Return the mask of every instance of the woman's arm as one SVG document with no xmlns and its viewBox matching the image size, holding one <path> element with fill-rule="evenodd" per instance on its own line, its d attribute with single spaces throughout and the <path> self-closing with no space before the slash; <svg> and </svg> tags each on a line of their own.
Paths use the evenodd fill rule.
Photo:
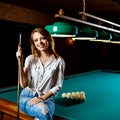
<svg viewBox="0 0 120 120">
<path fill-rule="evenodd" d="M 18 72 L 20 82 L 20 86 L 23 88 L 27 86 L 28 86 L 28 82 L 27 77 L 24 71 L 23 66 L 23 58 L 22 49 L 20 45 L 18 45 L 18 49 L 16 53 L 16 55 L 18 62 L 18 70 L 19 74 Z"/>
</svg>

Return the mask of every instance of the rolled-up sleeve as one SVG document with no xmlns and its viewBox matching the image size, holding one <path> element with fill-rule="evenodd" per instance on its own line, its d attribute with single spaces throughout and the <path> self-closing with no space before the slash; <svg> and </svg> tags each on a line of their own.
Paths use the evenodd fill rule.
<svg viewBox="0 0 120 120">
<path fill-rule="evenodd" d="M 66 66 L 65 62 L 61 57 L 61 59 L 58 65 L 58 69 L 55 76 L 56 81 L 55 79 L 56 83 L 55 84 L 50 90 L 53 94 L 57 94 L 61 89 L 63 84 L 64 77 L 65 67 Z"/>
</svg>

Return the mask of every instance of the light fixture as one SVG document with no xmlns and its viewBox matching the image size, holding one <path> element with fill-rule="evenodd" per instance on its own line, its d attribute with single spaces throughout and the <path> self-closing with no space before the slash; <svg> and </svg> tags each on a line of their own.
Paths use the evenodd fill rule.
<svg viewBox="0 0 120 120">
<path fill-rule="evenodd" d="M 112 34 L 107 32 L 104 30 L 99 30 L 98 33 L 98 37 L 95 39 L 100 40 L 111 40 L 112 38 Z"/>
<path fill-rule="evenodd" d="M 78 33 L 75 38 L 72 39 L 75 40 L 91 40 L 96 39 L 97 36 L 98 38 L 98 32 L 96 30 L 92 30 L 88 25 L 83 25 L 85 26 L 80 26 L 78 32 Z M 82 21 L 86 21 L 86 15 L 84 14 L 82 14 Z M 85 12 L 85 0 L 83 0 L 83 12 Z"/>
<path fill-rule="evenodd" d="M 79 28 L 74 31 L 78 30 L 77 31 L 77 32 L 73 32 L 73 33 L 71 32 L 73 36 L 73 40 L 79 39 L 80 40 L 94 40 L 92 41 L 99 39 L 100 42 L 100 39 L 104 41 L 105 40 L 109 40 L 109 42 L 112 38 L 112 34 L 110 33 L 106 33 L 106 31 L 114 32 L 116 33 L 120 33 L 120 30 L 113 29 L 113 28 L 100 25 L 89 22 L 86 21 L 86 16 L 96 19 L 100 21 L 101 21 L 111 24 L 109 25 L 114 25 L 118 27 L 120 27 L 120 25 L 117 24 L 107 20 L 103 19 L 99 17 L 97 17 L 93 15 L 89 14 L 85 12 L 85 0 L 83 0 L 83 11 L 78 13 L 82 15 L 82 20 L 81 20 L 71 17 L 63 15 L 64 13 L 62 9 L 61 8 L 58 14 L 55 14 L 55 17 L 57 17 L 69 20 L 76 22 L 77 22 L 87 25 L 94 27 L 96 27 L 102 29 L 102 30 L 98 32 L 99 31 L 93 30 L 91 29 L 87 27 L 88 28 Z M 61 29 L 60 31 L 62 34 L 67 34 L 69 33 L 65 33 L 68 31 L 67 30 L 69 31 L 67 28 L 66 30 L 66 31 L 63 30 Z M 53 30 L 50 30 L 50 32 L 52 32 L 53 34 Z M 53 25 L 51 29 L 53 29 L 54 26 Z M 57 34 L 56 33 L 58 34 L 59 32 L 54 33 Z M 50 28 L 48 30 L 48 28 L 47 26 L 48 31 Z M 58 27 L 60 27 L 59 25 Z M 76 35 L 74 34 L 76 33 Z M 63 32 L 63 31 L 64 31 L 64 33 Z M 66 36 L 67 38 L 67 35 Z"/>
<path fill-rule="evenodd" d="M 120 35 L 119 35 L 116 33 L 112 33 L 112 37 L 111 41 L 119 41 L 120 43 Z"/>
<path fill-rule="evenodd" d="M 77 36 L 72 39 L 74 40 L 92 40 L 97 38 L 98 36 L 98 32 L 96 30 L 92 30 L 89 26 L 82 26 L 78 28 L 78 34 L 75 35 Z"/>
<path fill-rule="evenodd" d="M 74 37 L 73 40 L 86 40 L 100 42 L 107 42 L 120 44 L 120 41 L 113 41 L 113 37 L 111 33 L 113 32 L 117 34 L 118 33 L 120 33 L 120 30 L 114 29 L 113 28 L 100 25 L 89 22 L 82 20 L 77 19 L 72 17 L 66 16 L 62 14 L 61 13 L 63 12 L 59 12 L 59 14 L 55 14 L 55 17 L 58 17 L 69 20 L 80 23 L 84 24 L 89 26 L 96 27 L 102 30 L 102 32 L 98 32 L 98 35 L 99 37 L 94 38 L 88 37 L 87 38 L 83 37 Z M 108 21 L 104 19 L 91 15 L 87 13 L 87 14 L 85 13 L 81 13 L 85 15 L 83 18 L 87 16 L 88 15 L 90 15 L 88 16 L 96 19 L 101 19 L 99 20 L 107 23 L 110 23 L 110 25 L 114 25 L 118 27 L 120 27 L 120 25 L 117 24 L 110 21 Z M 108 33 L 104 32 L 106 31 L 111 31 Z M 106 39 L 103 39 L 103 35 L 104 37 Z M 118 39 L 120 38 L 118 37 L 117 37 Z M 101 37 L 99 36 L 101 35 Z"/>
<path fill-rule="evenodd" d="M 70 23 L 64 22 L 56 22 L 51 25 L 46 25 L 45 28 L 46 29 L 49 31 L 52 37 L 75 37 L 77 32 L 78 32 L 78 28 L 75 26 L 68 24 Z"/>
<path fill-rule="evenodd" d="M 111 25 L 116 25 L 114 26 L 120 27 L 120 25 L 117 24 L 112 22 L 95 16 L 87 13 L 85 11 L 85 0 L 83 0 L 83 11 L 78 13 L 82 15 L 82 20 L 81 20 L 71 17 L 63 15 L 64 13 L 62 9 L 61 8 L 58 14 L 55 14 L 55 17 L 57 17 L 69 20 L 76 22 L 83 23 L 81 24 L 87 25 L 79 28 L 75 26 L 69 24 L 65 22 L 55 22 L 54 24 L 45 26 L 46 29 L 50 32 L 53 37 L 73 37 L 73 40 L 77 40 L 75 39 L 82 40 L 89 40 L 93 41 L 100 40 L 98 41 L 104 40 L 102 41 L 107 40 L 108 40 L 107 42 L 111 40 L 113 40 L 113 36 L 112 36 L 111 32 L 118 33 L 120 33 L 120 30 L 112 29 L 114 28 L 104 26 L 97 24 L 96 24 L 89 22 L 86 21 L 86 16 L 108 23 Z M 96 27 L 100 29 L 102 30 L 97 31 L 99 30 L 93 30 L 89 27 L 88 26 Z M 109 33 L 105 32 L 107 31 L 111 31 Z"/>
<path fill-rule="evenodd" d="M 55 14 L 55 17 L 58 17 L 69 20 L 76 22 L 82 23 L 83 24 L 88 25 L 99 28 L 110 31 L 118 33 L 120 33 L 120 30 L 113 29 L 108 27 L 99 25 L 89 22 L 81 20 L 71 17 L 59 14 Z"/>
</svg>

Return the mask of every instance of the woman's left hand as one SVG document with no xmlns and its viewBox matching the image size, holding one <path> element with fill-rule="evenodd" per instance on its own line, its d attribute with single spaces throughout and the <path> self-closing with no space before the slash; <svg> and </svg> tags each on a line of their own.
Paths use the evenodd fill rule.
<svg viewBox="0 0 120 120">
<path fill-rule="evenodd" d="M 35 97 L 30 100 L 30 104 L 31 106 L 43 101 L 44 100 L 37 97 Z"/>
</svg>

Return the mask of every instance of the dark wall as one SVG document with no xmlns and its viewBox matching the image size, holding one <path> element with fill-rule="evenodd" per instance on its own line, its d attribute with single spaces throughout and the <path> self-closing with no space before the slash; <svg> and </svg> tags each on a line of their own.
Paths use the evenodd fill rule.
<svg viewBox="0 0 120 120">
<path fill-rule="evenodd" d="M 74 41 L 70 40 L 72 39 L 64 38 L 54 38 L 55 40 L 56 50 L 64 59 L 66 63 L 66 65 L 65 76 L 79 73 L 97 69 L 109 69 L 120 70 L 120 45 L 118 44 L 106 43 L 100 42 L 80 41 L 81 40 Z M 1 44 L 0 50 L 1 54 L 0 55 L 1 71 L 0 76 L 0 88 L 6 87 L 9 86 L 17 85 L 18 75 L 18 64 L 16 58 L 16 52 L 19 40 L 19 35 L 21 32 L 22 36 L 22 46 L 24 54 L 24 58 L 25 57 L 31 52 L 30 49 L 29 39 L 31 31 L 36 27 L 28 24 L 17 23 L 8 21 L 2 21 L 1 19 L 0 24 L 0 46 Z"/>
<path fill-rule="evenodd" d="M 100 64 L 102 52 L 101 47 L 103 45 L 99 44 L 95 43 L 97 42 L 81 41 L 76 41 L 70 42 L 69 43 L 70 39 L 67 39 L 55 38 L 56 45 L 56 49 L 59 54 L 65 59 L 66 65 L 66 69 L 65 74 L 67 75 L 76 74 L 82 72 L 88 71 L 100 68 Z"/>
<path fill-rule="evenodd" d="M 65 74 L 68 75 L 75 74 L 92 70 L 101 69 L 119 70 L 120 70 L 120 44 L 107 43 L 101 42 L 96 42 L 84 40 L 77 40 L 71 43 L 69 43 L 69 40 L 64 38 L 64 39 L 59 38 L 55 38 L 56 45 L 56 49 L 60 55 L 62 55 L 66 62 L 66 70 Z"/>
<path fill-rule="evenodd" d="M 29 43 L 29 39 L 30 33 L 32 29 L 32 27 L 30 25 L 18 23 L 13 22 L 9 21 L 0 20 L 0 51 L 0 61 L 1 65 L 0 82 L 0 87 L 8 86 L 13 85 L 17 85 L 18 64 L 17 62 L 16 55 L 17 48 L 19 41 L 19 35 L 21 32 L 22 36 L 22 44 L 24 55 L 25 56 L 30 53 Z"/>
</svg>

